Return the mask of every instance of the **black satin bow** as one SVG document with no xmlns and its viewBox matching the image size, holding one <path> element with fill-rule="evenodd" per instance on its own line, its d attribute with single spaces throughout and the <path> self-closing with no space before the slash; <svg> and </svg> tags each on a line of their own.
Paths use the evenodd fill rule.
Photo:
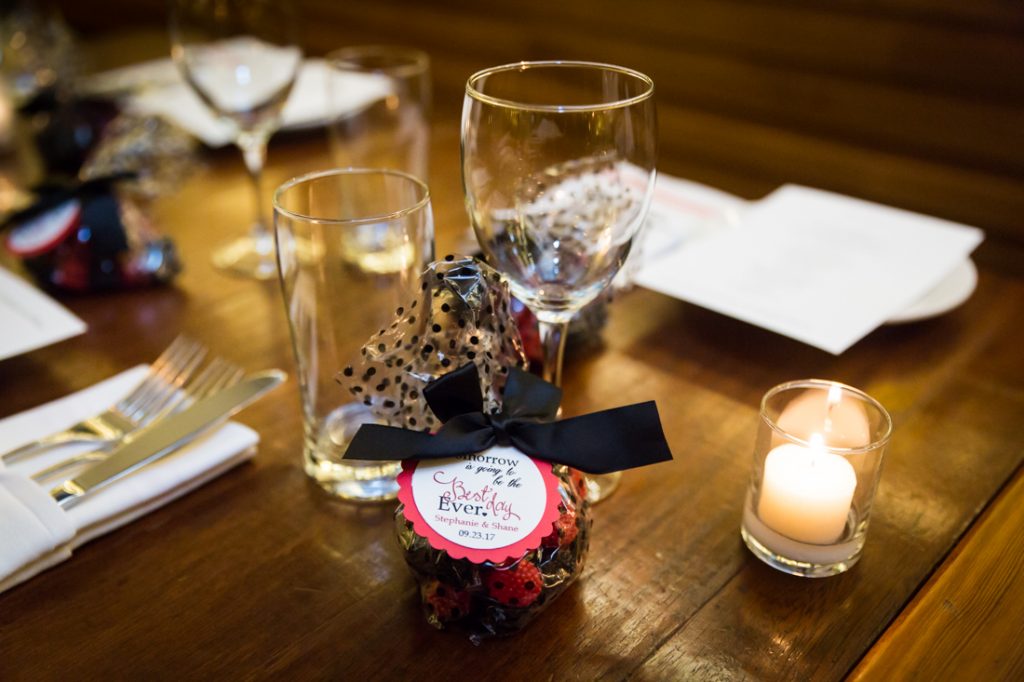
<svg viewBox="0 0 1024 682">
<path fill-rule="evenodd" d="M 503 393 L 503 408 L 496 414 L 484 414 L 476 364 L 470 363 L 431 382 L 423 391 L 431 410 L 444 423 L 436 434 L 372 424 L 362 425 L 349 446 L 343 458 L 365 460 L 394 460 L 443 458 L 475 454 L 495 445 L 509 445 L 530 456 L 565 465 L 593 474 L 603 474 L 670 460 L 672 456 L 663 433 L 657 409 L 653 401 L 603 411 L 554 422 L 561 396 L 560 389 L 522 370 L 512 368 Z"/>
<path fill-rule="evenodd" d="M 61 179 L 44 181 L 32 188 L 36 198 L 32 204 L 9 215 L 0 222 L 0 229 L 18 225 L 47 212 L 73 198 L 87 199 L 102 194 L 109 194 L 117 183 L 137 177 L 137 173 L 126 171 L 82 181 Z"/>
</svg>

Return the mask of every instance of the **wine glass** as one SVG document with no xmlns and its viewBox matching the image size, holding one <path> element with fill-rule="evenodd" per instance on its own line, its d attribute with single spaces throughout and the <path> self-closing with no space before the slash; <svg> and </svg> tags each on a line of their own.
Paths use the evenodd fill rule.
<svg viewBox="0 0 1024 682">
<path fill-rule="evenodd" d="M 431 77 L 429 56 L 421 50 L 406 47 L 383 45 L 361 45 L 341 48 L 326 55 L 325 60 L 328 66 L 327 89 L 329 123 L 328 128 L 332 159 L 336 167 L 385 168 L 404 171 L 427 183 L 431 104 Z M 368 94 L 375 98 L 353 111 L 353 101 Z"/>
<path fill-rule="evenodd" d="M 537 316 L 544 355 L 543 377 L 559 386 L 566 336 L 571 317 L 605 289 L 628 256 L 633 240 L 644 219 L 655 181 L 656 123 L 652 79 L 639 72 L 614 65 L 567 61 L 513 63 L 475 73 L 467 82 L 461 128 L 463 185 L 471 221 L 487 260 L 508 278 L 512 292 Z M 604 497 L 618 484 L 618 474 L 588 478 L 588 497 L 595 501 Z"/>
<path fill-rule="evenodd" d="M 242 152 L 253 190 L 254 218 L 248 235 L 221 246 L 213 254 L 214 265 L 233 274 L 260 279 L 276 278 L 273 237 L 265 219 L 260 180 L 266 157 L 267 142 L 280 123 L 281 113 L 302 63 L 302 52 L 298 45 L 296 12 L 288 0 L 172 0 L 170 27 L 173 57 L 185 79 L 207 107 L 232 126 L 236 144 Z"/>
</svg>

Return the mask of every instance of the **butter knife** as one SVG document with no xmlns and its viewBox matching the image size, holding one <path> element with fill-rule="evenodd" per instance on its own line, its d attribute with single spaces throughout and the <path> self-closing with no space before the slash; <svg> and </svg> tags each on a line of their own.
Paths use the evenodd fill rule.
<svg viewBox="0 0 1024 682">
<path fill-rule="evenodd" d="M 221 423 L 280 384 L 287 376 L 279 370 L 267 370 L 249 376 L 238 383 L 208 397 L 198 400 L 188 408 L 160 420 L 131 438 L 115 450 L 105 459 L 51 490 L 50 495 L 64 508 L 70 508 L 85 495 L 107 485 L 177 449 L 213 427 Z"/>
</svg>

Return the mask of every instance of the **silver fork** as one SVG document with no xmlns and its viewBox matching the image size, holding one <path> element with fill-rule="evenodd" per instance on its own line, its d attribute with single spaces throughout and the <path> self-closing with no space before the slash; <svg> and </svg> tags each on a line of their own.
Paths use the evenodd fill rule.
<svg viewBox="0 0 1024 682">
<path fill-rule="evenodd" d="M 132 431 L 146 425 L 165 412 L 179 394 L 181 388 L 201 362 L 206 353 L 204 345 L 179 335 L 152 364 L 146 376 L 132 392 L 103 412 L 80 422 L 59 433 L 49 435 L 0 455 L 0 461 L 7 464 L 19 461 L 62 444 L 80 442 L 90 442 L 100 447 L 116 442 Z"/>
<path fill-rule="evenodd" d="M 154 422 L 166 415 L 188 407 L 198 400 L 216 393 L 238 382 L 244 375 L 244 371 L 235 364 L 218 357 L 213 359 L 207 366 L 178 392 L 176 399 L 166 406 L 160 414 L 149 422 Z M 80 453 L 63 460 L 33 474 L 31 478 L 39 484 L 84 463 L 103 460 L 109 454 L 103 450 Z M 135 433 L 127 433 L 118 443 L 129 441 Z"/>
</svg>

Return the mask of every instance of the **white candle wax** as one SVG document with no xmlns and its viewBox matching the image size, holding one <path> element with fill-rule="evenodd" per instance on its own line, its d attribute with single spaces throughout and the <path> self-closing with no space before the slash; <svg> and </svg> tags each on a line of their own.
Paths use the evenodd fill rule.
<svg viewBox="0 0 1024 682">
<path fill-rule="evenodd" d="M 828 545 L 814 545 L 790 539 L 774 531 L 759 520 L 748 501 L 745 506 L 743 524 L 746 530 L 753 539 L 771 552 L 788 560 L 820 565 L 847 562 L 858 553 L 864 538 L 852 537 L 848 540 Z"/>
<path fill-rule="evenodd" d="M 757 515 L 766 526 L 783 535 L 798 541 L 814 544 L 830 544 L 839 540 L 845 528 L 857 482 L 854 468 L 842 457 L 816 448 L 787 443 L 772 449 L 766 457 Z"/>
</svg>

